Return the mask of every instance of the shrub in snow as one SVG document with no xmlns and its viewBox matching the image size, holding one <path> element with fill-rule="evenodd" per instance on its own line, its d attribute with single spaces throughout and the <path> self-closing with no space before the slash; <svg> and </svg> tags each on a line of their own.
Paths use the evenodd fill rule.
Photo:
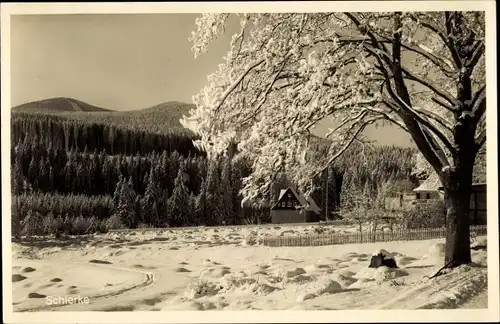
<svg viewBox="0 0 500 324">
<path fill-rule="evenodd" d="M 116 214 L 115 214 L 108 218 L 106 225 L 107 230 L 118 229 L 126 228 L 122 222 L 120 215 Z"/>
<path fill-rule="evenodd" d="M 22 230 L 22 235 L 30 236 L 37 235 L 43 235 L 43 216 L 38 212 L 32 212 L 30 209 L 27 214 L 21 222 Z"/>
<path fill-rule="evenodd" d="M 392 254 L 382 249 L 378 251 L 377 250 L 374 254 L 373 252 L 370 263 L 369 268 L 377 268 L 383 266 L 385 266 L 391 268 L 397 268 L 396 262 Z"/>
<path fill-rule="evenodd" d="M 52 234 L 57 236 L 61 234 L 62 234 L 63 227 L 63 223 L 64 221 L 62 217 L 54 217 L 52 213 L 49 213 L 43 220 L 43 229 L 44 233 L 49 235 Z"/>
<path fill-rule="evenodd" d="M 199 298 L 205 296 L 209 296 L 217 294 L 220 291 L 221 287 L 220 285 L 215 285 L 214 283 L 204 280 L 200 278 L 195 284 L 190 284 L 186 290 L 184 295 L 188 299 L 192 299 Z"/>
<path fill-rule="evenodd" d="M 259 244 L 260 242 L 258 237 L 258 233 L 255 231 L 251 231 L 245 238 L 241 244 L 245 246 L 250 245 L 250 246 Z"/>
<path fill-rule="evenodd" d="M 406 219 L 407 224 L 407 228 L 411 229 L 426 228 L 436 228 L 441 227 L 445 225 L 445 218 L 446 218 L 444 202 L 441 200 L 437 200 L 431 203 L 418 205 L 405 212 L 404 219 Z"/>
<path fill-rule="evenodd" d="M 271 285 L 265 280 L 259 280 L 259 276 L 245 277 L 239 277 L 231 275 L 227 275 L 220 279 L 220 289 L 223 289 L 225 291 L 237 289 L 244 292 L 261 295 L 265 295 L 270 293 L 280 288 L 278 288 Z"/>
<path fill-rule="evenodd" d="M 92 232 L 94 232 L 98 225 L 97 219 L 94 217 L 87 218 L 80 216 L 77 217 L 72 219 L 71 224 L 71 229 L 69 234 L 72 235 L 81 235 L 88 234 Z"/>
</svg>

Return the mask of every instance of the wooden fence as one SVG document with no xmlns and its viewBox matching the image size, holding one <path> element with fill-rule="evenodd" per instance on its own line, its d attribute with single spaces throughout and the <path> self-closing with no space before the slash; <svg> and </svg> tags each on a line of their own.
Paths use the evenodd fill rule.
<svg viewBox="0 0 500 324">
<path fill-rule="evenodd" d="M 338 245 L 343 244 L 370 243 L 396 241 L 422 240 L 442 238 L 446 237 L 446 228 L 441 228 L 416 229 L 412 230 L 401 230 L 389 232 L 363 233 L 341 234 L 332 233 L 328 234 L 321 234 L 297 236 L 289 236 L 263 237 L 263 245 L 272 247 L 291 246 L 295 246 L 299 247 L 310 246 Z M 486 225 L 471 226 L 471 236 L 477 236 L 486 235 L 487 229 Z"/>
</svg>

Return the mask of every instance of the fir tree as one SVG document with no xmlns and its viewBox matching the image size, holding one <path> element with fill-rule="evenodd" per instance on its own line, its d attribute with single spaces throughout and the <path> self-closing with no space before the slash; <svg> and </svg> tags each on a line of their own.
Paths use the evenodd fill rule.
<svg viewBox="0 0 500 324">
<path fill-rule="evenodd" d="M 154 226 L 160 226 L 160 215 L 159 202 L 161 198 L 162 194 L 157 181 L 157 174 L 153 168 L 148 176 L 146 184 L 146 191 L 142 199 L 141 204 L 143 219 L 142 221 L 147 224 L 150 224 Z"/>
<path fill-rule="evenodd" d="M 137 225 L 137 220 L 135 219 L 136 213 L 135 205 L 136 199 L 136 194 L 133 188 L 131 177 L 127 183 L 122 180 L 120 187 L 120 191 L 118 201 L 118 205 L 114 214 L 119 217 L 122 223 L 128 228 L 135 228 Z"/>
<path fill-rule="evenodd" d="M 189 215 L 188 216 L 186 205 L 188 203 L 189 197 L 185 183 L 185 172 L 183 168 L 180 168 L 177 176 L 174 183 L 174 189 L 171 196 L 168 201 L 170 216 L 171 214 L 169 226 L 176 227 L 184 225 L 185 221 Z"/>
</svg>

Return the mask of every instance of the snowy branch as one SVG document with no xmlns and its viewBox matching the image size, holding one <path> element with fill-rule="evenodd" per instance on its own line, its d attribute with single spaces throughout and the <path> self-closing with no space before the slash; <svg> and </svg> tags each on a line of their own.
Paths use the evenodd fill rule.
<svg viewBox="0 0 500 324">
<path fill-rule="evenodd" d="M 248 65 L 247 66 L 246 68 L 237 80 L 227 89 L 218 103 L 216 109 L 215 108 L 216 111 L 222 106 L 224 102 L 228 97 L 237 87 L 244 79 L 248 74 L 248 73 L 261 64 L 264 63 L 265 59 L 260 59 Z"/>
</svg>

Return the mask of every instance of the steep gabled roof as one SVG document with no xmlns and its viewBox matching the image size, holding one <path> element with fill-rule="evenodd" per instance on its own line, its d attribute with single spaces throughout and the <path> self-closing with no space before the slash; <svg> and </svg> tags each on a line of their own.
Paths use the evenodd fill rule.
<svg viewBox="0 0 500 324">
<path fill-rule="evenodd" d="M 291 186 L 286 189 L 282 189 L 280 190 L 280 194 L 277 203 L 271 208 L 273 209 L 282 199 L 288 191 L 291 191 L 292 193 L 296 198 L 302 206 L 305 206 L 305 210 L 312 211 L 318 214 L 322 211 L 321 210 L 316 203 L 312 197 L 309 197 L 309 199 L 306 199 L 305 197 L 300 191 L 296 190 Z"/>
<path fill-rule="evenodd" d="M 420 184 L 421 185 L 416 188 L 412 190 L 415 192 L 434 191 L 438 191 L 442 185 L 438 175 L 434 171 L 429 177 Z"/>
</svg>

